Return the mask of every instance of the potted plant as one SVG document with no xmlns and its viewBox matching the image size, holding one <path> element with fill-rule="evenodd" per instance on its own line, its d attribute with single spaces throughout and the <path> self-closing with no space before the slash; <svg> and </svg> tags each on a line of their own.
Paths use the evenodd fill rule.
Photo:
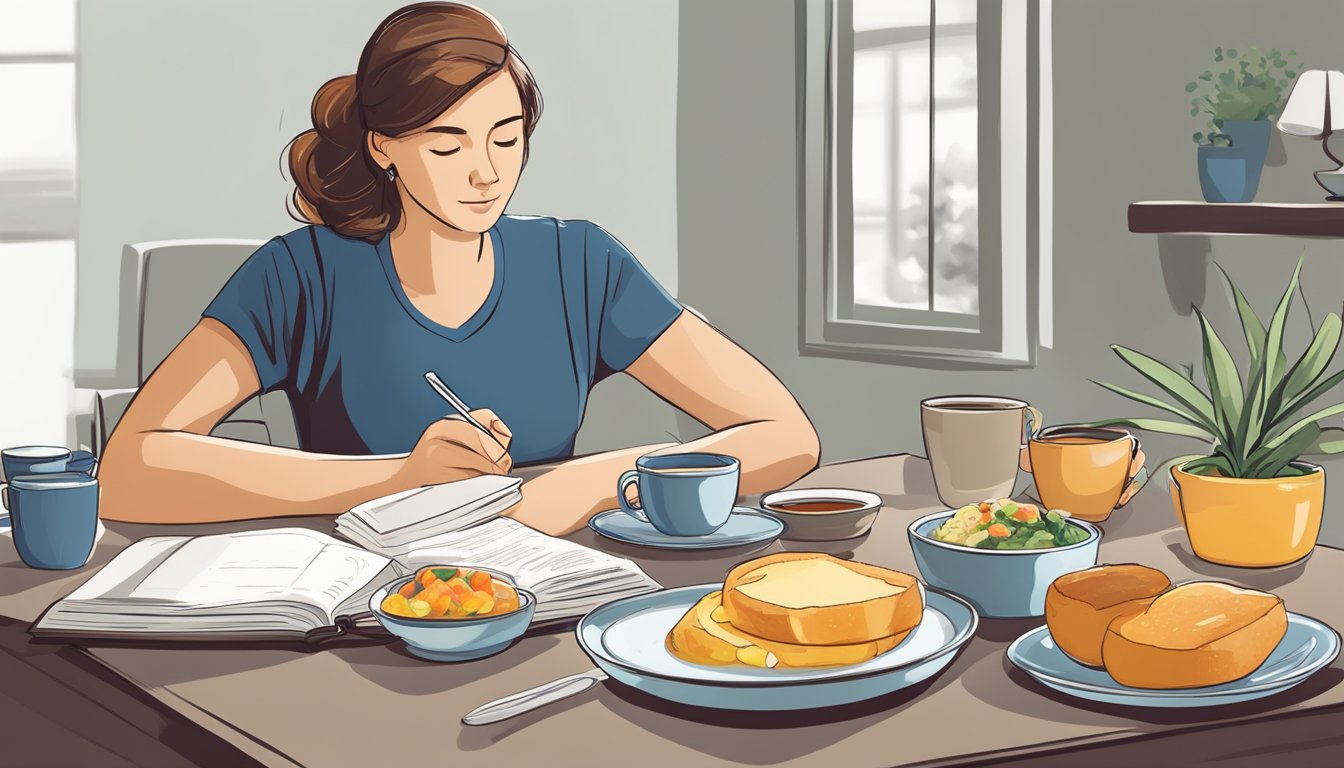
<svg viewBox="0 0 1344 768">
<path fill-rule="evenodd" d="M 1094 382 L 1124 397 L 1177 416 L 1179 421 L 1143 418 L 1110 420 L 1098 423 L 1207 440 L 1209 452 L 1177 457 L 1163 464 L 1153 475 L 1159 478 L 1169 467 L 1173 502 L 1196 555 L 1212 563 L 1265 568 L 1294 562 L 1310 554 L 1319 532 L 1325 493 L 1325 470 L 1302 457 L 1344 453 L 1344 429 L 1320 426 L 1322 421 L 1344 413 L 1344 403 L 1302 413 L 1344 380 L 1344 371 L 1326 375 L 1341 338 L 1341 318 L 1332 311 L 1313 330 L 1313 338 L 1306 352 L 1290 364 L 1284 353 L 1284 329 L 1298 285 L 1302 265 L 1300 261 L 1266 328 L 1229 276 L 1223 272 L 1238 313 L 1249 354 L 1248 370 L 1240 372 L 1225 344 L 1203 314 L 1196 308 L 1202 334 L 1202 361 L 1206 390 L 1199 388 L 1193 376 L 1136 351 L 1118 345 L 1112 347 L 1119 357 L 1161 390 L 1165 397 L 1157 398 L 1108 383 Z"/>
<path fill-rule="evenodd" d="M 1291 82 L 1301 70 L 1300 64 L 1288 60 L 1297 53 L 1289 50 L 1285 59 L 1276 48 L 1264 54 L 1254 47 L 1242 50 L 1215 48 L 1214 62 L 1228 66 L 1217 73 L 1207 69 L 1185 87 L 1192 97 L 1191 116 L 1204 112 L 1209 116 L 1205 132 L 1195 132 L 1192 137 L 1197 145 L 1197 165 L 1203 195 L 1207 202 L 1249 202 L 1254 199 L 1268 148 L 1271 119 L 1279 114 Z"/>
</svg>

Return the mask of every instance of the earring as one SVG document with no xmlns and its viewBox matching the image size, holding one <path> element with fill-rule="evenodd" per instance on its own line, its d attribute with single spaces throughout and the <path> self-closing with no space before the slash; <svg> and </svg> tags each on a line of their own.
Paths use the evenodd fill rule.
<svg viewBox="0 0 1344 768">
<path fill-rule="evenodd" d="M 395 181 L 395 170 L 394 166 L 389 165 L 385 170 L 389 181 Z"/>
</svg>

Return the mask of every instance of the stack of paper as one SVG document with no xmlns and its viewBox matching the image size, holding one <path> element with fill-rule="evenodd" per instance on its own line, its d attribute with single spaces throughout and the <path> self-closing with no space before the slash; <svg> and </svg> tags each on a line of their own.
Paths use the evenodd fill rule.
<svg viewBox="0 0 1344 768">
<path fill-rule="evenodd" d="M 533 592 L 537 597 L 538 605 L 532 621 L 539 622 L 581 616 L 600 604 L 623 597 L 657 590 L 661 587 L 631 560 L 620 558 L 568 541 L 543 534 L 508 518 L 500 518 L 478 526 L 445 536 L 434 544 L 420 543 L 399 562 L 413 569 L 440 564 L 482 567 L 507 574 L 520 586 Z"/>
<path fill-rule="evenodd" d="M 504 476 L 484 475 L 460 481 L 412 489 L 369 501 L 339 516 L 335 522 L 336 533 L 369 550 L 394 559 L 416 548 L 434 545 L 443 537 L 492 519 L 521 500 L 521 479 Z"/>
</svg>

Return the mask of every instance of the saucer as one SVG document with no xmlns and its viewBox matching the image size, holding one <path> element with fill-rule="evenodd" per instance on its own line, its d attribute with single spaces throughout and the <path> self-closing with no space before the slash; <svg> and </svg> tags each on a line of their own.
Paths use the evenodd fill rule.
<svg viewBox="0 0 1344 768">
<path fill-rule="evenodd" d="M 659 531 L 650 523 L 638 520 L 618 509 L 598 513 L 589 520 L 589 527 L 601 536 L 621 542 L 642 546 L 671 549 L 706 549 L 739 546 L 773 540 L 783 532 L 784 524 L 777 518 L 764 512 L 746 507 L 739 506 L 734 509 L 727 522 L 714 532 L 701 536 L 672 536 Z"/>
</svg>

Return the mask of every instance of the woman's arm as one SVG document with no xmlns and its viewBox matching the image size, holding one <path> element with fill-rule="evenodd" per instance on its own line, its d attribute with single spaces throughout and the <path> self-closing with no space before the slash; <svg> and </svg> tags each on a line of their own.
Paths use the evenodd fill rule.
<svg viewBox="0 0 1344 768">
<path fill-rule="evenodd" d="M 686 444 L 660 444 L 631 448 L 574 459 L 525 484 L 523 501 L 508 514 L 521 522 L 550 534 L 564 534 L 583 526 L 593 513 L 616 507 L 615 483 L 621 472 L 632 468 L 637 457 L 651 453 L 710 452 L 736 456 L 741 462 L 740 493 L 745 495 L 768 491 L 791 483 L 818 465 L 820 448 L 816 431 L 793 396 L 765 366 L 694 313 L 685 310 L 626 371 L 656 394 L 716 431 Z"/>
<path fill-rule="evenodd" d="M 153 373 L 132 402 L 110 438 L 100 464 L 100 514 L 104 519 L 156 523 L 189 523 L 342 512 L 369 499 L 419 485 L 508 470 L 507 434 L 498 431 L 499 445 L 460 421 L 442 420 L 431 425 L 410 455 L 355 457 L 311 453 L 207 436 L 219 421 L 259 390 L 257 372 L 246 347 L 227 326 L 211 318 L 203 319 Z M 489 427 L 497 423 L 492 414 L 475 413 Z"/>
</svg>

